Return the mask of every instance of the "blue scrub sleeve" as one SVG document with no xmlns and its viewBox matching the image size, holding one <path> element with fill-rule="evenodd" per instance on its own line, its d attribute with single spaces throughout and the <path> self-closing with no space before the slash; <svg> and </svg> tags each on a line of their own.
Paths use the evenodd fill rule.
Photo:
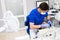
<svg viewBox="0 0 60 40">
<path fill-rule="evenodd" d="M 31 15 L 29 17 L 29 22 L 35 23 L 34 22 L 34 17 L 35 16 Z"/>
<path fill-rule="evenodd" d="M 34 11 L 31 11 L 29 17 L 29 22 L 35 23 L 34 22 L 34 18 L 35 14 Z"/>
</svg>

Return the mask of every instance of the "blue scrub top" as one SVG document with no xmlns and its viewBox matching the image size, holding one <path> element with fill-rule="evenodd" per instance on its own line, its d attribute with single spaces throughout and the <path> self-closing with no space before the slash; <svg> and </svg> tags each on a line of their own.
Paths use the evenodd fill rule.
<svg viewBox="0 0 60 40">
<path fill-rule="evenodd" d="M 30 31 L 30 27 L 29 22 L 31 22 L 35 24 L 33 25 L 38 25 L 42 24 L 43 20 L 44 22 L 45 17 L 49 16 L 48 15 L 48 12 L 45 12 L 47 13 L 43 15 L 39 12 L 38 11 L 37 9 L 39 8 L 35 8 L 35 10 L 34 8 L 26 18 L 27 20 L 25 25 L 29 26 L 28 27 L 27 32 L 30 36 L 30 32 L 28 31 Z"/>
</svg>

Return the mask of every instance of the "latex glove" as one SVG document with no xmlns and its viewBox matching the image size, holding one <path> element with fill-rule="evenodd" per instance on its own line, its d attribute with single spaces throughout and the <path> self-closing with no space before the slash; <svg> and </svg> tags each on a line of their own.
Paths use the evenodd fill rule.
<svg viewBox="0 0 60 40">
<path fill-rule="evenodd" d="M 51 26 L 52 22 L 49 20 L 47 23 Z"/>
<path fill-rule="evenodd" d="M 41 27 L 44 28 L 49 28 L 51 26 L 47 23 L 45 24 L 41 24 Z"/>
</svg>

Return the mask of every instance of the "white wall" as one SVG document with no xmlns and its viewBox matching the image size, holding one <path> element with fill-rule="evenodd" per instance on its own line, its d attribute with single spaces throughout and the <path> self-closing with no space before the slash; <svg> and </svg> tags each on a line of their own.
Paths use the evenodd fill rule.
<svg viewBox="0 0 60 40">
<path fill-rule="evenodd" d="M 0 1 L 0 18 L 1 20 L 3 16 L 1 15 L 3 15 L 2 12 L 1 1 L 1 0 Z"/>
<path fill-rule="evenodd" d="M 45 0 L 25 0 L 27 1 L 26 5 L 27 3 L 27 13 L 29 13 L 32 9 L 36 7 L 36 1 L 47 1 Z"/>
</svg>

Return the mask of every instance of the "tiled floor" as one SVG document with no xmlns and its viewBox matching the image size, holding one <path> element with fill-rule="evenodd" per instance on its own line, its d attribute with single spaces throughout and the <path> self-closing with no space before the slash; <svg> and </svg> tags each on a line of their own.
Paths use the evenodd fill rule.
<svg viewBox="0 0 60 40">
<path fill-rule="evenodd" d="M 0 40 L 15 40 L 16 37 L 22 36 L 26 35 L 26 31 L 25 30 L 21 30 L 21 31 L 8 33 L 0 33 Z"/>
</svg>

